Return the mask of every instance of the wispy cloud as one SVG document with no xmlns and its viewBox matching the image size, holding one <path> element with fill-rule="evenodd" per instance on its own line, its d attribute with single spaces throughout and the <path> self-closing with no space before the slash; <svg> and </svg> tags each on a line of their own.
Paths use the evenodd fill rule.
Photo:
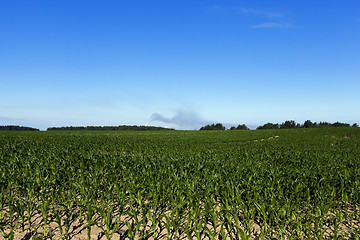
<svg viewBox="0 0 360 240">
<path fill-rule="evenodd" d="M 280 18 L 284 15 L 283 14 L 277 11 L 262 9 L 244 8 L 235 8 L 236 11 L 242 14 L 250 15 L 259 16 L 267 18 Z"/>
<path fill-rule="evenodd" d="M 268 9 L 257 9 L 253 8 L 235 7 L 231 7 L 219 5 L 216 5 L 212 7 L 211 6 L 210 11 L 216 13 L 216 12 L 221 13 L 235 13 L 243 15 L 247 15 L 256 16 L 267 18 L 279 18 L 283 16 L 283 14 L 279 11 Z"/>
<path fill-rule="evenodd" d="M 293 24 L 284 22 L 268 22 L 260 24 L 250 26 L 250 28 L 295 28 L 297 27 Z"/>
<path fill-rule="evenodd" d="M 220 5 L 216 5 L 211 8 L 211 12 L 228 13 L 239 14 L 243 16 L 247 16 L 250 17 L 250 16 L 261 19 L 265 22 L 264 23 L 252 25 L 249 26 L 249 28 L 297 28 L 294 24 L 287 22 L 284 21 L 285 16 L 281 10 L 273 9 L 259 9 L 255 8 L 237 7 L 229 7 Z"/>
</svg>

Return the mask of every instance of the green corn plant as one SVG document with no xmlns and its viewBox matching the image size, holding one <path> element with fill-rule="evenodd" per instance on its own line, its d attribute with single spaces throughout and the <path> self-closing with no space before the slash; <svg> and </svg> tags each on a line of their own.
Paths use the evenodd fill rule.
<svg viewBox="0 0 360 240">
<path fill-rule="evenodd" d="M 118 228 L 120 224 L 120 218 L 117 218 L 113 216 L 113 212 L 114 208 L 113 206 L 107 207 L 105 210 L 104 207 L 105 207 L 104 204 L 101 208 L 97 208 L 97 212 L 98 211 L 100 215 L 102 220 L 98 226 L 104 232 L 107 239 L 111 239 L 111 238 L 115 232 Z"/>
<path fill-rule="evenodd" d="M 129 223 L 131 222 L 129 220 L 125 220 L 124 223 L 127 227 L 127 236 L 130 240 L 134 240 L 136 235 L 135 227 L 133 223 Z"/>
<path fill-rule="evenodd" d="M 167 239 L 170 239 L 171 233 L 171 219 L 168 215 L 164 215 L 165 220 L 164 223 L 165 227 L 167 232 L 166 231 L 167 237 Z"/>
<path fill-rule="evenodd" d="M 57 224 L 60 232 L 60 236 L 62 240 L 64 237 L 63 227 L 61 217 L 61 211 L 59 210 L 57 210 L 56 206 L 55 208 L 54 206 L 53 211 L 55 217 L 55 221 Z"/>
<path fill-rule="evenodd" d="M 222 239 L 226 239 L 228 235 L 227 234 L 226 232 L 223 224 L 222 223 L 220 227 L 219 238 Z"/>
<path fill-rule="evenodd" d="M 69 232 L 71 225 L 75 219 L 73 208 L 73 202 L 62 204 L 63 212 L 63 218 L 62 216 L 63 223 L 64 235 L 65 239 L 70 239 L 70 232 Z"/>
<path fill-rule="evenodd" d="M 266 208 L 264 203 L 258 204 L 260 203 L 254 202 L 254 206 L 255 206 L 259 214 L 261 220 L 260 221 L 261 225 L 260 223 L 261 229 L 260 227 L 261 235 L 264 238 L 268 233 L 268 224 L 267 222 L 268 218 L 265 207 Z"/>
<path fill-rule="evenodd" d="M 195 223 L 195 235 L 197 239 L 202 239 L 203 235 L 204 235 L 204 231 L 203 227 L 204 223 L 203 224 L 203 219 L 201 218 L 202 219 L 197 219 L 197 221 Z"/>
<path fill-rule="evenodd" d="M 198 220 L 194 219 L 194 210 L 192 209 L 190 209 L 187 214 L 187 217 L 184 224 L 184 231 L 186 235 L 187 239 L 193 239 L 194 232 L 195 226 L 194 226 L 196 221 Z"/>
<path fill-rule="evenodd" d="M 94 210 L 91 204 L 89 203 L 87 212 L 86 213 L 86 217 L 87 223 L 86 221 L 87 235 L 87 239 L 90 240 L 91 238 L 91 230 L 92 226 L 94 226 L 96 224 L 94 220 L 95 214 Z"/>
<path fill-rule="evenodd" d="M 209 218 L 210 223 L 210 227 L 209 228 L 206 224 L 206 228 L 207 234 L 208 234 L 210 239 L 212 240 L 216 239 L 217 234 L 216 232 L 218 228 L 219 221 L 218 217 L 218 213 L 215 208 L 214 208 L 210 210 L 208 214 L 210 215 Z"/>
<path fill-rule="evenodd" d="M 43 228 L 45 238 L 47 235 L 47 231 L 48 219 L 49 221 L 48 217 L 50 206 L 50 200 L 44 200 L 43 204 L 41 206 L 41 210 L 44 223 Z"/>
<path fill-rule="evenodd" d="M 160 232 L 158 231 L 159 225 L 158 227 L 159 222 L 159 218 L 161 218 L 154 208 L 152 212 L 151 209 L 148 213 L 148 217 L 147 217 L 151 222 L 150 230 L 152 235 L 154 239 L 156 239 L 160 237 Z"/>
<path fill-rule="evenodd" d="M 26 202 L 22 199 L 17 197 L 15 198 L 14 199 L 14 210 L 16 213 L 18 219 L 20 223 L 22 231 L 25 231 L 25 223 L 26 213 L 25 215 L 26 207 Z"/>
<path fill-rule="evenodd" d="M 33 228 L 32 223 L 32 217 L 35 210 L 35 206 L 36 206 L 34 202 L 34 199 L 30 197 L 27 203 L 26 210 L 26 215 L 28 226 L 28 231 L 31 232 Z"/>
</svg>

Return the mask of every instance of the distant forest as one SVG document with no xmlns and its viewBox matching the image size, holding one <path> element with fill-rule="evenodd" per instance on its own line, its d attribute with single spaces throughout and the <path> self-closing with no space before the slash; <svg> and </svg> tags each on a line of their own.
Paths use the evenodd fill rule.
<svg viewBox="0 0 360 240">
<path fill-rule="evenodd" d="M 256 130 L 277 129 L 285 129 L 308 128 L 312 128 L 335 127 L 360 127 L 357 123 L 352 124 L 337 122 L 333 123 L 323 122 L 313 122 L 307 119 L 303 124 L 297 123 L 293 120 L 289 120 L 280 124 L 278 123 L 270 123 L 270 122 L 256 128 Z M 176 130 L 172 128 L 156 127 L 154 126 L 121 125 L 117 126 L 73 126 L 57 127 L 53 127 L 47 128 L 47 131 L 52 131 L 75 130 L 115 130 L 138 131 L 151 131 L 172 130 Z M 30 127 L 10 125 L 0 126 L 0 130 L 11 131 L 41 131 L 38 129 Z M 220 123 L 205 125 L 198 130 L 226 130 L 225 126 Z M 239 124 L 237 127 L 233 126 L 227 130 L 250 130 L 245 124 Z"/>
<path fill-rule="evenodd" d="M 276 123 L 276 124 L 271 123 L 267 123 L 261 126 L 257 127 L 258 130 L 269 129 L 284 129 L 303 128 L 313 128 L 332 127 L 350 127 L 350 124 L 346 123 L 337 122 L 333 123 L 323 122 L 320 121 L 319 123 L 308 120 L 305 121 L 304 124 L 297 123 L 291 119 L 280 124 Z M 358 127 L 358 125 L 359 124 L 355 123 L 351 126 L 354 127 Z"/>
<path fill-rule="evenodd" d="M 257 130 L 276 129 L 285 129 L 306 128 L 312 128 L 333 127 L 359 127 L 357 123 L 355 123 L 351 125 L 347 123 L 336 122 L 334 123 L 322 122 L 316 123 L 318 122 L 313 122 L 310 120 L 306 120 L 303 124 L 297 123 L 291 119 L 280 124 L 278 123 L 267 123 L 263 125 L 256 128 Z M 220 123 L 216 123 L 218 124 L 213 124 L 204 126 L 199 129 L 200 130 L 226 130 L 226 128 Z M 237 127 L 233 126 L 228 129 L 229 130 L 249 130 L 249 128 L 244 124 L 239 124 Z"/>
<path fill-rule="evenodd" d="M 75 126 L 59 127 L 55 127 L 47 128 L 47 131 L 66 130 L 119 130 L 138 131 L 151 131 L 170 130 L 176 130 L 172 128 L 157 127 L 153 126 L 137 126 L 135 125 L 131 126 L 125 125 L 121 125 L 119 126 L 85 126 L 87 127 L 81 126 Z"/>
<path fill-rule="evenodd" d="M 34 128 L 30 127 L 18 126 L 12 125 L 9 125 L 5 126 L 0 126 L 0 130 L 11 131 L 39 131 L 39 129 Z"/>
</svg>

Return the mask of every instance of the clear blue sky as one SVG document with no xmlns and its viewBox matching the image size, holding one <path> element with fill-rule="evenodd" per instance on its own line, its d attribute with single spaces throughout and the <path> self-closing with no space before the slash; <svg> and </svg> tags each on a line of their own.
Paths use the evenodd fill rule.
<svg viewBox="0 0 360 240">
<path fill-rule="evenodd" d="M 244 123 L 253 127 L 269 122 L 282 122 L 289 119 L 302 123 L 306 120 L 318 121 L 360 123 L 360 0 L 301 1 L 235 0 L 127 1 L 21 0 L 0 0 L 0 125 L 22 125 L 45 129 L 52 126 L 87 125 L 142 125 L 151 120 L 150 125 L 169 126 L 184 129 L 193 129 L 204 123 L 221 122 L 235 125 Z"/>
</svg>

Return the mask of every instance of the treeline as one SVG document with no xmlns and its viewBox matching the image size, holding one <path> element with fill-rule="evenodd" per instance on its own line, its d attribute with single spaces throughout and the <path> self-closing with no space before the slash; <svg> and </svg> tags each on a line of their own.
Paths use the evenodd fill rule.
<svg viewBox="0 0 360 240">
<path fill-rule="evenodd" d="M 4 126 L 0 126 L 0 130 L 9 131 L 38 131 L 40 130 L 35 128 L 29 127 L 20 126 L 12 125 L 8 125 Z"/>
<path fill-rule="evenodd" d="M 291 119 L 280 124 L 276 123 L 267 123 L 261 126 L 257 127 L 258 130 L 269 129 L 285 129 L 304 128 L 313 128 L 332 127 L 350 127 L 351 125 L 347 123 L 335 122 L 336 123 L 321 122 L 321 120 L 318 124 L 317 122 L 313 122 L 310 120 L 306 120 L 303 124 L 297 123 Z M 358 123 L 354 123 L 351 127 L 358 127 Z"/>
<path fill-rule="evenodd" d="M 172 130 L 176 130 L 172 128 L 157 127 L 153 126 L 139 126 L 135 125 L 131 126 L 125 125 L 121 125 L 119 126 L 73 126 L 57 127 L 53 127 L 47 128 L 47 131 L 67 130 L 114 130 L 118 131 L 119 130 L 138 131 L 149 131 Z"/>
<path fill-rule="evenodd" d="M 223 130 L 227 129 L 220 123 L 216 123 L 218 124 L 211 124 L 202 127 L 198 130 Z M 249 128 L 244 124 L 240 125 L 240 123 L 237 127 L 233 126 L 228 129 L 230 130 L 249 130 Z"/>
<path fill-rule="evenodd" d="M 306 128 L 312 128 L 333 127 L 359 127 L 357 123 L 355 123 L 351 125 L 347 123 L 336 122 L 334 123 L 322 122 L 316 123 L 318 122 L 313 122 L 310 120 L 306 120 L 303 124 L 297 123 L 293 120 L 289 120 L 280 124 L 278 123 L 267 123 L 263 125 L 256 128 L 257 130 L 272 129 L 285 129 Z M 211 124 L 202 127 L 198 130 L 226 130 L 225 126 L 224 126 L 220 123 L 216 123 L 218 124 Z M 233 126 L 228 129 L 229 130 L 249 130 L 249 128 L 244 124 L 239 124 L 237 127 Z"/>
</svg>

